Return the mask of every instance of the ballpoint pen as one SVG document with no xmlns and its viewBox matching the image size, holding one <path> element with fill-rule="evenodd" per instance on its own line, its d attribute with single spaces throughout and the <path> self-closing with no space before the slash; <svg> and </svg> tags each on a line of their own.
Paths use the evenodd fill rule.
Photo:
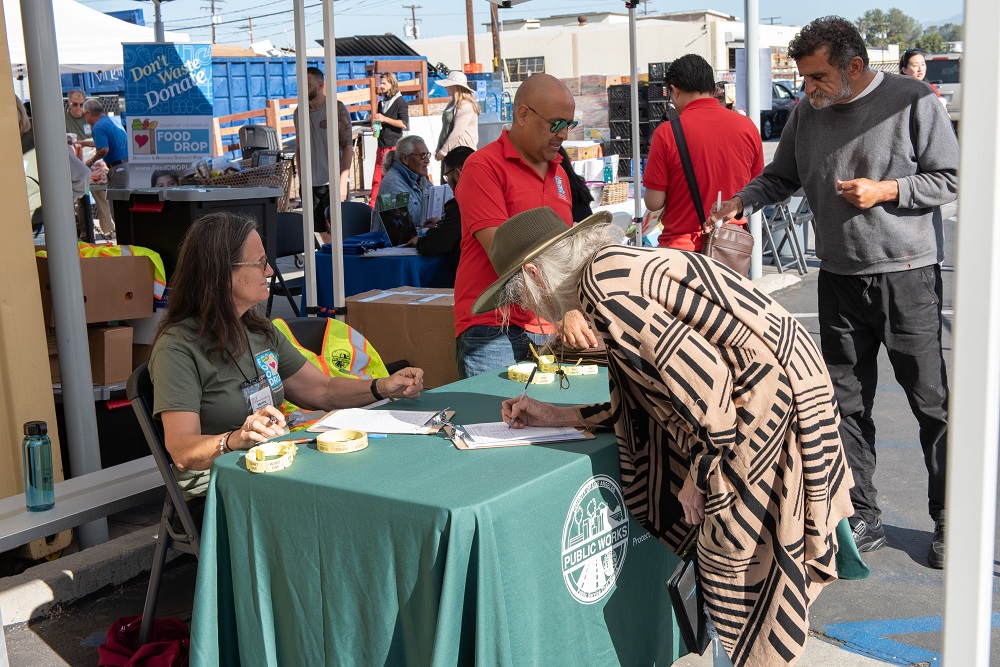
<svg viewBox="0 0 1000 667">
<path fill-rule="evenodd" d="M 526 396 L 529 387 L 537 370 L 537 365 L 531 371 L 522 393 L 515 403 L 521 402 Z M 512 428 L 513 416 L 508 424 L 508 429 Z"/>
<path fill-rule="evenodd" d="M 717 201 L 716 212 L 721 211 L 722 203 L 722 192 L 718 191 L 717 197 Z M 716 221 L 715 226 L 717 229 L 723 223 L 720 221 Z"/>
</svg>

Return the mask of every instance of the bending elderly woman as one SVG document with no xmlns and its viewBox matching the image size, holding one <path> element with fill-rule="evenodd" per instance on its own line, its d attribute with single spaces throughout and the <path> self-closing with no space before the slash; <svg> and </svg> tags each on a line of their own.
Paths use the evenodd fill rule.
<svg viewBox="0 0 1000 667">
<path fill-rule="evenodd" d="M 614 427 L 619 445 L 622 486 L 627 505 L 637 520 L 672 551 L 680 552 L 696 539 L 700 579 L 708 613 L 724 649 L 736 665 L 784 665 L 801 655 L 808 630 L 807 610 L 823 586 L 835 579 L 836 525 L 853 513 L 849 497 L 851 478 L 837 432 L 837 415 L 830 381 L 820 354 L 807 331 L 779 305 L 744 278 L 701 255 L 673 250 L 627 247 L 606 213 L 597 214 L 570 229 L 547 207 L 518 214 L 499 227 L 489 254 L 499 278 L 476 302 L 472 312 L 484 312 L 514 302 L 556 322 L 568 311 L 582 308 L 607 346 L 610 404 L 561 408 L 529 399 L 504 401 L 503 418 L 514 425 L 581 425 Z"/>
<path fill-rule="evenodd" d="M 206 494 L 209 469 L 216 458 L 232 450 L 244 450 L 281 433 L 286 421 L 278 408 L 286 396 L 299 407 L 325 410 L 363 406 L 383 397 L 406 398 L 418 397 L 422 389 L 423 370 L 407 367 L 389 377 L 375 380 L 329 377 L 305 359 L 259 310 L 259 303 L 268 297 L 268 279 L 272 274 L 254 219 L 230 213 L 213 213 L 198 219 L 185 234 L 174 275 L 168 309 L 151 352 L 149 367 L 154 389 L 154 414 L 162 420 L 166 447 L 174 462 L 175 475 L 187 498 Z"/>
</svg>

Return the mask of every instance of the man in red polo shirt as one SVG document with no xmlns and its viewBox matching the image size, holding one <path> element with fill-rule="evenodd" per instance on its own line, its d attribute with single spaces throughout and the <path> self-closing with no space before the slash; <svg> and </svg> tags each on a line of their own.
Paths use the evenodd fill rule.
<svg viewBox="0 0 1000 667">
<path fill-rule="evenodd" d="M 714 97 L 716 88 L 712 66 L 701 56 L 689 53 L 674 61 L 666 73 L 666 80 L 681 122 L 706 216 L 710 214 L 720 190 L 723 201 L 727 201 L 749 181 L 761 173 L 763 166 L 763 155 L 760 135 L 752 121 L 742 115 L 728 110 Z M 665 121 L 655 130 L 643 178 L 645 188 L 644 201 L 649 210 L 655 211 L 665 207 L 662 219 L 663 231 L 659 237 L 659 246 L 699 252 L 702 247 L 702 218 L 695 210 L 670 123 Z"/>
<path fill-rule="evenodd" d="M 456 194 L 462 215 L 462 243 L 455 290 L 455 312 L 457 359 L 460 377 L 465 378 L 507 366 L 530 356 L 528 342 L 543 342 L 550 331 L 530 312 L 511 306 L 507 323 L 499 310 L 476 316 L 471 313 L 472 303 L 498 277 L 487 255 L 498 226 L 517 213 L 542 206 L 549 206 L 569 225 L 573 224 L 570 185 L 558 152 L 569 131 L 574 127 L 575 102 L 566 85 L 550 75 L 535 74 L 522 83 L 514 98 L 514 117 L 511 129 L 503 132 L 498 140 L 484 147 L 468 158 L 463 169 L 462 184 Z M 597 346 L 597 340 L 582 313 L 574 310 L 558 326 L 566 346 L 581 348 Z"/>
</svg>

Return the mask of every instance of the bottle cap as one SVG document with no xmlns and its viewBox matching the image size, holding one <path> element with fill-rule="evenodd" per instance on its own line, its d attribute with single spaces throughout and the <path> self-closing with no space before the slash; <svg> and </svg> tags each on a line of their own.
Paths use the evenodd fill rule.
<svg viewBox="0 0 1000 667">
<path fill-rule="evenodd" d="M 47 423 L 43 421 L 30 421 L 25 423 L 23 429 L 25 435 L 32 436 L 44 435 L 47 434 Z"/>
</svg>

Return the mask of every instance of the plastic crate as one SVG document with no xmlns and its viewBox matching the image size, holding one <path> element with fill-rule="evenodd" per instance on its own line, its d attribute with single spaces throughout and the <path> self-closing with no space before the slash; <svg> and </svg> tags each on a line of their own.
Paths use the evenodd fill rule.
<svg viewBox="0 0 1000 667">
<path fill-rule="evenodd" d="M 609 121 L 613 121 L 630 120 L 632 116 L 630 103 L 626 102 L 617 102 L 609 104 L 608 115 Z"/>
<path fill-rule="evenodd" d="M 650 82 L 659 81 L 663 81 L 668 67 L 670 66 L 671 62 L 657 62 L 648 64 L 648 76 Z"/>
<path fill-rule="evenodd" d="M 648 121 L 657 123 L 661 122 L 667 118 L 667 113 L 668 103 L 664 101 L 665 102 L 650 102 L 648 106 Z"/>
<path fill-rule="evenodd" d="M 664 102 L 668 100 L 669 96 L 669 87 L 663 82 L 655 82 L 651 81 L 647 87 L 647 99 L 651 102 L 655 102 L 660 101 Z"/>
<path fill-rule="evenodd" d="M 621 84 L 617 85 L 608 86 L 608 96 L 609 104 L 616 102 L 628 102 L 631 96 L 630 89 L 630 85 Z"/>
<path fill-rule="evenodd" d="M 632 131 L 632 120 L 625 120 L 623 121 L 610 121 L 610 133 L 609 138 L 613 140 L 628 141 L 630 140 Z"/>
<path fill-rule="evenodd" d="M 619 171 L 621 171 L 621 164 L 628 161 L 627 158 L 630 158 L 632 154 L 632 145 L 630 140 L 620 140 L 614 139 L 606 143 L 605 155 L 619 155 L 620 159 L 619 164 Z"/>
</svg>

